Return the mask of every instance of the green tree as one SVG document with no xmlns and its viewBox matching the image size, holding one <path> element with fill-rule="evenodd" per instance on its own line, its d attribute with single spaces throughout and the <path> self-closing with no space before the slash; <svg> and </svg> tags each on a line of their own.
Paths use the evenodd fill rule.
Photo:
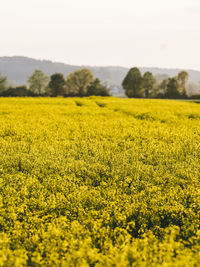
<svg viewBox="0 0 200 267">
<path fill-rule="evenodd" d="M 39 95 L 44 94 L 44 93 L 49 81 L 49 77 L 46 75 L 40 70 L 35 70 L 33 74 L 29 77 L 27 82 L 29 85 L 29 90 L 34 93 Z"/>
<path fill-rule="evenodd" d="M 101 84 L 101 82 L 97 77 L 95 80 L 91 82 L 91 83 L 87 88 L 87 93 L 88 97 L 89 95 L 104 96 L 110 96 L 109 91 L 107 87 Z"/>
<path fill-rule="evenodd" d="M 69 74 L 67 77 L 66 83 L 67 93 L 70 95 L 74 95 L 83 96 L 87 95 L 87 89 L 90 84 L 94 81 L 94 76 L 91 71 L 85 68 L 81 69 Z"/>
<path fill-rule="evenodd" d="M 151 72 L 145 72 L 143 76 L 143 87 L 145 90 L 145 97 L 154 96 L 153 92 L 155 88 L 156 80 Z"/>
<path fill-rule="evenodd" d="M 177 77 L 176 77 L 179 84 L 179 91 L 182 96 L 187 96 L 187 91 L 186 84 L 189 78 L 189 76 L 188 72 L 184 71 L 182 71 L 178 73 Z"/>
<path fill-rule="evenodd" d="M 124 79 L 122 83 L 122 86 L 125 91 L 125 94 L 129 97 L 143 97 L 144 95 L 144 91 L 142 87 L 142 76 L 140 71 L 138 68 L 134 67 L 135 68 L 131 68 Z"/>
<path fill-rule="evenodd" d="M 176 78 L 174 76 L 173 78 L 169 78 L 168 81 L 167 86 L 166 84 L 167 89 L 166 96 L 169 98 L 179 98 L 180 96 L 179 88 L 179 84 Z"/>
<path fill-rule="evenodd" d="M 165 78 L 167 79 L 163 79 L 159 85 L 159 89 L 160 93 L 162 96 L 166 96 L 167 92 L 167 87 L 169 80 L 169 78 Z"/>
<path fill-rule="evenodd" d="M 2 76 L 0 72 L 0 94 L 4 92 L 7 88 L 7 77 L 6 76 Z"/>
<path fill-rule="evenodd" d="M 66 90 L 66 85 L 64 77 L 62 73 L 56 73 L 50 76 L 50 81 L 48 86 L 50 90 L 49 90 L 51 95 L 54 96 L 61 96 L 65 94 Z"/>
</svg>

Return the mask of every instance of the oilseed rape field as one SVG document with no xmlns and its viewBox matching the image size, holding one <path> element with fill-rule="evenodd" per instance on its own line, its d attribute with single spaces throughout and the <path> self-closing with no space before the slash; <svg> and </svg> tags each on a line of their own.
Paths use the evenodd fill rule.
<svg viewBox="0 0 200 267">
<path fill-rule="evenodd" d="M 124 99 L 92 97 L 88 98 L 8 98 L 0 99 L 0 266 L 147 266 L 200 266 L 200 105 L 196 103 L 169 100 Z"/>
</svg>

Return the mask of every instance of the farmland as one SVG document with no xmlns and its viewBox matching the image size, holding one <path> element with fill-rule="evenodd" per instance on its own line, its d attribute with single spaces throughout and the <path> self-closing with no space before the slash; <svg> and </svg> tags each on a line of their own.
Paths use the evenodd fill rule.
<svg viewBox="0 0 200 267">
<path fill-rule="evenodd" d="M 8 98 L 0 99 L 0 266 L 196 266 L 200 264 L 200 104 L 190 102 L 167 100 L 126 99 L 92 97 L 88 98 Z"/>
</svg>

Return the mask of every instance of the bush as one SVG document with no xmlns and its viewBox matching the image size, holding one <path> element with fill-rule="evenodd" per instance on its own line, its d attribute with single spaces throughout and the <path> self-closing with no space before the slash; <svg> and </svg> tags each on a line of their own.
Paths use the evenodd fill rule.
<svg viewBox="0 0 200 267">
<path fill-rule="evenodd" d="M 11 88 L 10 88 L 2 93 L 2 96 L 6 97 L 11 96 L 11 97 L 15 97 L 19 96 L 17 97 L 31 96 L 35 96 L 35 94 L 27 89 L 26 86 L 17 86 L 19 87 Z"/>
</svg>

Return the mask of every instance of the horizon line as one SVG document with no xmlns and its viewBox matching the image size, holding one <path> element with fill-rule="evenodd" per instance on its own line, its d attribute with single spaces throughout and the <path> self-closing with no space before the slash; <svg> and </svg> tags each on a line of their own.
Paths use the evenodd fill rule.
<svg viewBox="0 0 200 267">
<path fill-rule="evenodd" d="M 74 64 L 70 63 L 70 64 L 63 61 L 63 62 L 50 59 L 38 58 L 29 56 L 19 55 L 14 55 L 10 56 L 0 56 L 0 58 L 23 58 L 30 59 L 38 61 L 44 61 L 58 64 L 62 64 L 71 66 L 82 67 L 89 67 L 106 68 L 111 67 L 118 68 L 122 68 L 129 69 L 133 67 L 141 68 L 154 69 L 158 69 L 175 70 L 183 70 L 192 71 L 196 71 L 200 72 L 200 69 L 190 68 L 172 67 L 167 67 L 149 66 L 140 66 L 134 65 L 130 66 L 116 65 L 97 65 L 79 64 Z"/>
</svg>

